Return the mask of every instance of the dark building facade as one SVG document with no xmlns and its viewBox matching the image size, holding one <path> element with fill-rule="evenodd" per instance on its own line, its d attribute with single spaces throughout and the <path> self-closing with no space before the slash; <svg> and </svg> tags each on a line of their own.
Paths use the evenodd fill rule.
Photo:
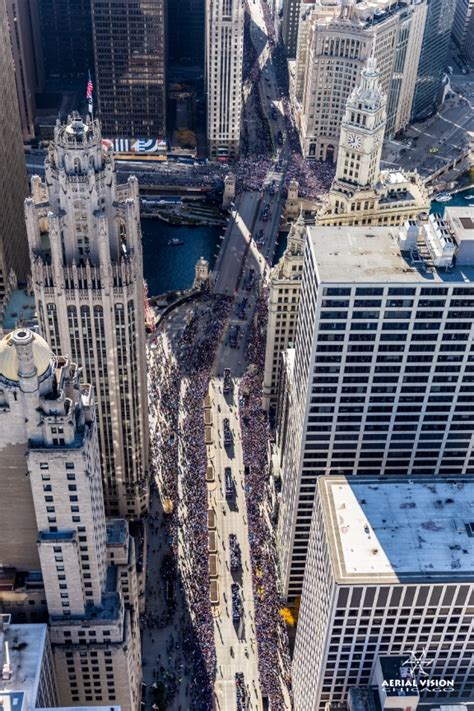
<svg viewBox="0 0 474 711">
<path fill-rule="evenodd" d="M 87 81 L 87 73 L 93 66 L 92 24 L 91 23 L 91 0 L 39 0 L 40 10 L 41 33 L 43 41 L 43 50 L 45 74 L 47 78 L 57 78 L 62 82 L 83 77 Z"/>
<path fill-rule="evenodd" d="M 102 125 L 103 136 L 109 138 L 159 139 L 164 137 L 166 129 L 165 110 L 166 5 L 165 0 L 92 0 L 93 36 L 94 40 L 96 105 Z"/>
<path fill-rule="evenodd" d="M 454 0 L 428 0 L 428 9 L 420 56 L 417 80 L 412 109 L 412 120 L 421 119 L 429 115 L 436 108 L 437 98 L 440 90 L 443 73 L 447 63 L 447 57 L 454 16 L 455 4 Z"/>
<path fill-rule="evenodd" d="M 12 271 L 20 281 L 25 282 L 30 270 L 27 237 L 23 209 L 23 203 L 28 191 L 27 175 L 24 157 L 22 134 L 13 60 L 5 0 L 0 0 L 0 90 L 2 99 L 1 120 L 2 131 L 0 145 L 0 189 L 2 197 L 2 208 L 0 212 L 0 307 L 10 288 L 10 276 Z"/>
<path fill-rule="evenodd" d="M 293 59 L 296 57 L 298 38 L 299 16 L 302 0 L 285 0 L 283 6 L 282 29 L 282 36 L 285 47 L 287 57 Z"/>
<path fill-rule="evenodd" d="M 194 67 L 202 73 L 204 69 L 205 45 L 205 0 L 174 0 L 168 3 L 168 59 L 170 67 Z"/>
</svg>

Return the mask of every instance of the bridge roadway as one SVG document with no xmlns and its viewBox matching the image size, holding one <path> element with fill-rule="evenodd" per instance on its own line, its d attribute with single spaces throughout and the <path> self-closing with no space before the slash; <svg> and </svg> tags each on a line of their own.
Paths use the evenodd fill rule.
<svg viewBox="0 0 474 711">
<path fill-rule="evenodd" d="M 258 192 L 254 191 L 242 193 L 238 198 L 231 212 L 226 231 L 217 259 L 213 274 L 213 292 L 223 294 L 234 295 L 245 269 L 255 269 L 256 277 L 267 278 L 275 249 L 278 234 L 282 208 L 281 199 L 281 175 L 270 170 L 266 182 L 267 187 L 270 179 L 275 180 L 275 195 L 270 195 L 268 187 Z M 262 219 L 263 206 L 269 204 L 269 216 L 266 221 Z M 257 246 L 255 239 L 259 240 L 260 252 Z M 250 255 L 253 259 L 247 260 Z"/>
</svg>

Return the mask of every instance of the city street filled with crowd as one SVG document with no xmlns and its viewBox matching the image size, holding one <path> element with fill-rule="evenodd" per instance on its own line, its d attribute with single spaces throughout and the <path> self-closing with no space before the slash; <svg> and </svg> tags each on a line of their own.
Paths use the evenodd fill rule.
<svg viewBox="0 0 474 711">
<path fill-rule="evenodd" d="M 253 582 L 256 611 L 256 631 L 259 654 L 259 668 L 262 690 L 269 698 L 272 709 L 282 710 L 286 708 L 283 694 L 282 681 L 290 691 L 290 664 L 287 635 L 280 613 L 280 600 L 278 592 L 274 534 L 269 519 L 270 486 L 268 460 L 268 419 L 262 408 L 262 389 L 267 313 L 267 295 L 264 289 L 257 301 L 256 314 L 247 348 L 248 369 L 240 383 L 239 394 L 240 416 L 244 457 L 246 494 Z"/>
<path fill-rule="evenodd" d="M 205 431 L 203 403 L 209 391 L 211 374 L 214 380 L 213 392 L 223 392 L 212 366 L 216 356 L 223 357 L 227 321 L 235 308 L 243 281 L 232 296 L 213 294 L 211 288 L 179 306 L 163 318 L 155 334 L 149 337 L 149 382 L 154 486 L 148 532 L 148 558 L 154 560 L 148 571 L 146 611 L 143 616 L 144 648 L 150 645 L 156 655 L 150 657 L 151 668 L 145 672 L 148 702 L 158 708 L 164 697 L 167 709 L 204 711 L 220 704 L 215 679 L 225 680 L 225 665 L 217 669 L 216 629 L 221 637 L 227 621 L 219 607 L 211 607 L 208 529 L 209 492 L 206 479 L 209 453 Z M 258 680 L 236 673 L 238 707 L 247 702 L 246 690 L 257 682 L 261 698 L 267 698 L 273 710 L 284 711 L 291 706 L 291 678 L 287 635 L 280 609 L 274 534 L 272 524 L 272 486 L 268 462 L 269 423 L 261 404 L 268 288 L 257 278 L 251 285 L 256 297 L 244 318 L 247 322 L 239 367 L 237 420 L 241 431 L 242 485 L 245 493 L 244 528 L 248 537 L 249 590 L 253 592 L 254 609 L 245 643 L 256 644 Z M 328 189 L 334 170 L 325 164 L 303 160 L 292 111 L 287 97 L 288 87 L 284 56 L 275 38 L 269 8 L 263 3 L 268 59 L 278 86 L 279 125 L 285 130 L 283 150 L 277 148 L 268 116 L 269 106 L 262 103 L 262 69 L 256 43 L 262 34 L 247 12 L 245 21 L 244 92 L 248 120 L 242 135 L 241 159 L 233 165 L 202 164 L 154 173 L 154 181 L 183 181 L 185 185 L 216 186 L 230 170 L 235 173 L 237 194 L 259 191 L 275 165 L 282 174 L 284 192 L 291 180 L 298 180 L 302 197 L 317 199 Z M 223 481 L 223 472 L 217 471 L 219 482 Z M 245 274 L 244 265 L 235 265 Z"/>
<path fill-rule="evenodd" d="M 203 400 L 207 391 L 213 356 L 230 309 L 230 299 L 224 296 L 202 297 L 189 309 L 187 322 L 176 341 L 177 348 L 160 331 L 151 337 L 148 346 L 149 399 L 153 466 L 152 504 L 148 527 L 148 556 L 159 554 L 158 562 L 149 565 L 147 588 L 147 608 L 142 620 L 146 647 L 149 643 L 162 653 L 155 657 L 154 670 L 145 670 L 147 677 L 152 672 L 149 700 L 154 702 L 158 683 L 163 684 L 167 707 L 203 711 L 212 708 L 212 686 L 215 675 L 215 652 L 209 594 L 209 573 L 207 561 L 207 501 L 205 477 L 206 451 L 204 441 Z M 186 660 L 180 675 L 176 676 L 176 652 Z M 183 634 L 177 635 L 176 628 L 183 630 Z M 180 555 L 180 544 L 186 552 Z M 171 652 L 163 655 L 162 648 Z"/>
</svg>

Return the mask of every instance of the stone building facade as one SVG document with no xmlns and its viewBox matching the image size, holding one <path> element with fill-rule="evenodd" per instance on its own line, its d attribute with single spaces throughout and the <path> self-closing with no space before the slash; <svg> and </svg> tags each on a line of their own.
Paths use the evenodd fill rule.
<svg viewBox="0 0 474 711">
<path fill-rule="evenodd" d="M 361 80 L 348 98 L 341 126 L 335 178 L 326 202 L 317 214 L 317 225 L 401 225 L 407 220 L 414 220 L 420 212 L 429 211 L 430 199 L 419 175 L 415 172 L 407 174 L 400 170 L 380 170 L 380 160 L 387 119 L 387 101 L 379 83 L 380 77 L 375 58 L 369 58 L 361 73 Z"/>
<path fill-rule="evenodd" d="M 359 80 L 361 71 L 367 59 L 373 55 L 377 60 L 382 88 L 387 97 L 387 134 L 394 135 L 409 123 L 416 81 L 421 39 L 426 15 L 426 3 L 401 3 L 395 7 L 386 2 L 356 4 L 348 0 L 340 5 L 332 7 L 326 3 L 315 5 L 300 22 L 300 35 L 302 42 L 298 49 L 304 60 L 297 55 L 293 97 L 296 107 L 303 153 L 308 158 L 335 161 L 339 142 L 340 126 L 347 99 Z"/>
<path fill-rule="evenodd" d="M 206 69 L 207 119 L 207 135 L 210 158 L 237 158 L 239 154 L 242 106 L 242 78 L 244 22 L 244 8 L 242 0 L 206 0 Z"/>
<path fill-rule="evenodd" d="M 303 259 L 306 229 L 303 217 L 301 215 L 296 222 L 291 226 L 285 251 L 278 263 L 272 270 L 270 277 L 269 304 L 263 390 L 263 405 L 266 410 L 276 405 L 282 363 L 281 354 L 288 348 L 294 345 L 297 324 L 303 266 Z"/>
<path fill-rule="evenodd" d="M 139 705 L 141 678 L 137 583 L 133 544 L 126 520 L 106 522 L 104 508 L 94 392 L 92 386 L 80 381 L 80 368 L 67 358 L 53 355 L 47 343 L 38 335 L 26 329 L 19 329 L 0 340 L 0 385 L 3 401 L 2 420 L 12 439 L 22 445 L 27 467 L 27 481 L 31 490 L 37 534 L 36 539 L 49 618 L 50 636 L 57 675 L 60 702 L 66 706 L 118 703 L 125 711 L 136 711 Z"/>
<path fill-rule="evenodd" d="M 99 440 L 106 507 L 109 514 L 136 518 L 146 513 L 148 502 L 148 443 L 144 311 L 144 291 L 138 184 L 134 177 L 125 185 L 117 185 L 113 158 L 102 146 L 100 126 L 97 121 L 83 121 L 76 114 L 64 125 L 58 124 L 45 164 L 46 178 L 44 183 L 37 177 L 32 178 L 32 195 L 26 202 L 27 229 L 32 265 L 32 278 L 41 331 L 57 354 L 70 356 L 83 367 L 86 377 L 97 391 Z"/>
</svg>

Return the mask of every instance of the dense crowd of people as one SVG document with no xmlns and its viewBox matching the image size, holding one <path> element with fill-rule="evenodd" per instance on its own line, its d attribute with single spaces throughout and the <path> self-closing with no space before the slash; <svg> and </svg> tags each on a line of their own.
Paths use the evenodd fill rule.
<svg viewBox="0 0 474 711">
<path fill-rule="evenodd" d="M 268 696 L 272 710 L 282 711 L 286 708 L 281 682 L 286 683 L 290 693 L 290 662 L 287 636 L 280 613 L 280 600 L 277 585 L 277 575 L 275 555 L 274 535 L 265 515 L 269 494 L 267 445 L 269 433 L 267 416 L 262 409 L 262 384 L 265 350 L 265 330 L 267 318 L 267 295 L 264 289 L 257 302 L 256 315 L 247 349 L 248 360 L 251 365 L 242 379 L 239 391 L 240 415 L 245 471 L 245 484 L 255 605 L 255 620 L 259 659 L 259 670 L 262 693 Z"/>
<path fill-rule="evenodd" d="M 182 449 L 185 459 L 182 463 L 181 472 L 181 504 L 180 529 L 186 548 L 186 572 L 184 576 L 185 589 L 189 606 L 192 613 L 197 641 L 201 652 L 203 667 L 194 685 L 194 692 L 200 700 L 195 709 L 212 709 L 212 687 L 216 669 L 216 652 L 214 640 L 214 632 L 209 593 L 210 582 L 208 560 L 207 513 L 207 488 L 205 475 L 207 462 L 204 435 L 203 403 L 208 387 L 208 377 L 205 372 L 196 374 L 190 378 L 183 401 L 184 416 L 181 433 Z"/>
<path fill-rule="evenodd" d="M 203 411 L 203 401 L 208 391 L 210 371 L 214 355 L 232 307 L 232 299 L 228 296 L 203 294 L 193 306 L 172 353 L 163 334 L 152 337 L 149 372 L 151 435 L 153 470 L 164 514 L 150 525 L 163 527 L 166 551 L 159 572 L 162 584 L 178 587 L 186 603 L 187 620 L 179 623 L 182 630 L 170 644 L 179 644 L 179 654 L 183 661 L 182 673 L 175 674 L 159 656 L 152 677 L 163 679 L 173 695 L 178 693 L 183 674 L 186 679 L 186 700 L 190 711 L 206 711 L 213 707 L 213 686 L 216 674 L 216 652 L 209 591 L 206 470 L 207 464 Z M 275 711 L 285 711 L 285 685 L 291 697 L 290 663 L 286 631 L 280 612 L 274 534 L 267 515 L 271 492 L 270 488 L 267 445 L 269 434 L 268 420 L 261 403 L 267 311 L 267 294 L 264 288 L 258 298 L 246 354 L 250 366 L 239 384 L 239 410 L 245 471 L 245 485 L 255 611 L 255 628 L 261 689 Z M 250 38 L 250 17 L 247 10 L 245 19 L 246 49 L 244 56 L 244 78 L 249 86 L 254 123 L 243 135 L 241 159 L 231 169 L 237 177 L 237 191 L 260 190 L 273 164 L 274 147 L 269 123 L 264 115 L 258 89 L 261 73 L 257 53 Z M 284 182 L 286 190 L 291 179 L 298 180 L 300 197 L 315 199 L 327 192 L 334 175 L 334 166 L 318 161 L 304 160 L 288 94 L 288 74 L 286 60 L 277 40 L 269 5 L 262 3 L 267 33 L 280 92 L 288 151 Z M 214 187 L 229 173 L 229 166 L 210 163 L 154 172 L 152 181 L 158 184 L 179 184 Z M 176 601 L 170 596 L 166 610 L 143 616 L 144 625 L 153 631 L 170 625 L 175 617 Z M 186 550 L 186 558 L 177 556 L 180 539 Z"/>
<path fill-rule="evenodd" d="M 189 711 L 205 711 L 212 709 L 213 686 L 216 670 L 216 655 L 209 592 L 207 524 L 206 450 L 204 436 L 203 401 L 208 389 L 209 376 L 215 351 L 231 309 L 231 298 L 223 295 L 208 296 L 203 294 L 198 300 L 180 335 L 178 351 L 172 355 L 166 349 L 160 336 L 150 345 L 149 372 L 150 410 L 152 425 L 151 439 L 154 475 L 165 514 L 160 524 L 154 520 L 149 523 L 153 530 L 159 526 L 164 526 L 165 537 L 170 547 L 170 553 L 164 556 L 160 571 L 160 577 L 164 586 L 169 584 L 171 589 L 182 583 L 191 622 L 182 642 L 190 678 L 186 692 L 189 696 Z M 176 601 L 171 597 L 164 612 L 144 615 L 143 622 L 149 629 L 163 628 L 172 621 Z M 182 535 L 187 554 L 185 561 L 178 556 L 178 535 Z M 166 680 L 167 694 L 176 694 L 175 683 L 171 677 Z M 161 669 L 159 678 L 165 678 Z M 201 308 L 203 300 L 206 308 Z"/>
</svg>

